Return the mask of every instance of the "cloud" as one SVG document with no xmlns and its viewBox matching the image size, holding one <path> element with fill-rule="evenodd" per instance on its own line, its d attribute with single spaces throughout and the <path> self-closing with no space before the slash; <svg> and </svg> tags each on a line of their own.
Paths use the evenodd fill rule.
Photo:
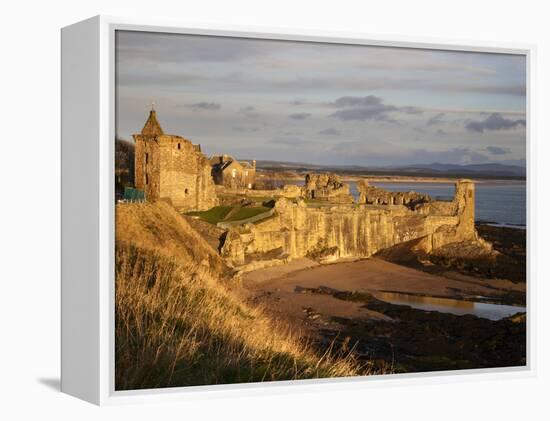
<svg viewBox="0 0 550 421">
<path fill-rule="evenodd" d="M 370 96 L 360 97 L 346 96 L 336 99 L 331 105 L 341 108 L 346 107 L 363 107 L 380 106 L 382 103 L 382 98 L 372 95 L 368 95 Z"/>
<path fill-rule="evenodd" d="M 427 120 L 426 125 L 429 126 L 435 125 L 441 122 L 441 121 L 445 115 L 445 113 L 439 113 Z"/>
<path fill-rule="evenodd" d="M 402 107 L 398 107 L 398 111 L 408 114 L 423 114 L 424 110 L 421 109 L 421 108 L 413 106 L 404 106 Z"/>
<path fill-rule="evenodd" d="M 312 116 L 312 114 L 304 112 L 300 112 L 302 113 L 294 113 L 289 115 L 288 117 L 295 120 L 303 120 Z"/>
<path fill-rule="evenodd" d="M 511 153 L 511 151 L 509 148 L 505 148 L 496 146 L 487 146 L 486 149 L 491 155 L 503 155 Z"/>
<path fill-rule="evenodd" d="M 271 143 L 288 146 L 305 146 L 311 144 L 312 142 L 301 139 L 296 137 L 290 136 L 279 136 L 281 137 L 276 137 L 272 139 L 271 138 Z"/>
<path fill-rule="evenodd" d="M 410 76 L 399 74 L 390 74 L 383 76 L 367 74 L 358 74 L 348 78 L 336 77 L 329 74 L 314 77 L 308 76 L 298 76 L 294 74 L 290 76 L 282 75 L 278 78 L 269 80 L 261 79 L 261 81 L 270 84 L 273 89 L 286 90 L 290 92 L 323 90 L 330 86 L 337 86 L 344 90 L 360 90 L 379 91 L 383 90 L 402 91 L 424 91 L 428 93 L 470 93 L 482 95 L 487 94 L 521 97 L 526 96 L 526 83 L 512 83 L 498 84 L 485 81 L 481 82 L 473 81 L 459 81 L 445 77 L 440 79 L 423 76 Z M 246 79 L 250 83 L 255 83 L 259 81 L 256 77 Z"/>
<path fill-rule="evenodd" d="M 155 62 L 174 62 L 187 63 L 191 61 L 216 62 L 238 62 L 253 57 L 259 57 L 267 54 L 265 45 L 252 39 L 240 38 L 199 36 L 141 32 L 137 31 L 117 31 L 116 39 L 118 52 L 133 60 Z"/>
<path fill-rule="evenodd" d="M 380 109 L 376 108 L 355 108 L 351 109 L 341 110 L 329 115 L 332 117 L 338 118 L 344 121 L 361 120 L 387 120 L 387 110 L 383 108 Z"/>
<path fill-rule="evenodd" d="M 468 146 L 493 160 L 503 158 L 520 159 L 525 156 L 525 129 L 497 130 L 480 133 L 479 125 L 493 113 L 500 113 L 505 120 L 525 119 L 525 57 L 520 55 L 473 53 L 431 50 L 389 48 L 374 46 L 352 46 L 267 40 L 118 31 L 116 39 L 117 105 L 117 128 L 120 135 L 128 138 L 142 127 L 150 100 L 155 100 L 163 126 L 168 132 L 188 136 L 208 150 L 251 156 L 328 163 L 340 158 L 340 163 L 354 162 L 360 159 L 377 165 L 380 155 L 405 163 L 398 150 L 441 151 L 455 147 Z M 363 140 L 368 137 L 374 142 L 368 154 L 359 157 L 328 152 L 334 144 L 346 140 Z M 485 148 L 489 145 L 510 147 L 512 152 L 506 155 L 495 155 Z M 468 161 L 471 155 L 449 154 L 433 158 L 440 161 L 458 156 Z M 300 120 L 288 117 L 293 113 L 311 113 L 311 117 Z M 302 148 L 282 145 L 303 143 L 303 139 L 312 143 Z M 217 111 L 203 104 L 218 103 L 221 108 Z M 285 137 L 279 145 L 270 141 L 277 136 Z M 394 141 L 391 151 L 384 150 L 383 144 Z M 464 127 L 471 122 L 473 130 Z M 411 158 L 420 159 L 421 152 Z M 445 137 L 439 129 L 449 132 Z"/>
<path fill-rule="evenodd" d="M 522 119 L 514 120 L 505 118 L 499 113 L 493 113 L 485 119 L 480 121 L 468 121 L 465 126 L 466 129 L 470 131 L 482 133 L 487 130 L 503 130 L 512 129 L 518 127 L 526 127 L 526 120 Z"/>
<path fill-rule="evenodd" d="M 186 105 L 187 108 L 191 108 L 194 111 L 199 111 L 203 110 L 210 111 L 216 111 L 220 109 L 221 109 L 221 105 L 217 103 L 211 102 L 197 102 L 199 103 L 190 104 Z"/>
<path fill-rule="evenodd" d="M 261 129 L 258 127 L 250 127 L 240 126 L 236 126 L 232 128 L 233 130 L 234 131 L 244 133 L 250 133 L 259 131 Z"/>
<path fill-rule="evenodd" d="M 488 156 L 468 147 L 462 146 L 439 150 L 428 149 L 424 148 L 405 148 L 398 142 L 394 143 L 388 142 L 380 142 L 375 139 L 367 141 L 352 141 L 342 142 L 334 146 L 330 151 L 332 160 L 338 162 L 346 162 L 355 164 L 381 166 L 388 165 L 403 165 L 430 164 L 436 162 L 448 164 L 477 164 L 491 162 Z"/>
<path fill-rule="evenodd" d="M 383 103 L 383 99 L 373 95 L 363 97 L 344 96 L 337 99 L 328 105 L 342 109 L 330 114 L 329 117 L 334 117 L 345 121 L 358 120 L 362 121 L 367 120 L 379 120 L 390 121 L 388 113 L 397 112 L 401 112 L 409 114 L 418 114 L 424 112 L 417 107 L 407 106 L 400 107 Z"/>
<path fill-rule="evenodd" d="M 240 109 L 239 112 L 245 116 L 245 117 L 250 119 L 254 119 L 258 118 L 262 116 L 262 114 L 258 112 L 254 106 L 247 106 Z"/>
<path fill-rule="evenodd" d="M 342 132 L 340 130 L 333 128 L 326 128 L 328 129 L 321 130 L 319 133 L 319 134 L 331 136 L 340 136 Z"/>
</svg>

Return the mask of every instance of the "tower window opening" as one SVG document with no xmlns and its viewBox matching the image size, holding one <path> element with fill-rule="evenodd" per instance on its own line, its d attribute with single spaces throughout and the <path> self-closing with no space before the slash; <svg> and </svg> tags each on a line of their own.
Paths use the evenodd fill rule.
<svg viewBox="0 0 550 421">
<path fill-rule="evenodd" d="M 145 183 L 147 186 L 149 179 L 148 178 L 148 174 L 145 174 Z"/>
<path fill-rule="evenodd" d="M 145 153 L 145 163 L 147 164 L 149 160 L 148 159 L 148 155 L 149 157 L 148 153 Z"/>
<path fill-rule="evenodd" d="M 181 149 L 181 145 L 179 142 L 177 145 L 177 149 L 180 150 Z"/>
</svg>

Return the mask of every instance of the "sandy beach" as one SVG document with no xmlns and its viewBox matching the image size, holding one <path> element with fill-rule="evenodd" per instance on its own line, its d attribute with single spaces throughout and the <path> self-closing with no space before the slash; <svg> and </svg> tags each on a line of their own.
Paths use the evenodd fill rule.
<svg viewBox="0 0 550 421">
<path fill-rule="evenodd" d="M 370 258 L 356 261 L 322 265 L 308 259 L 298 259 L 286 265 L 256 270 L 243 275 L 243 285 L 249 296 L 261 301 L 274 311 L 296 317 L 301 315 L 303 306 L 314 306 L 320 313 L 340 315 L 344 312 L 350 316 L 362 316 L 364 311 L 359 304 L 338 302 L 336 299 L 322 295 L 310 295 L 295 293 L 302 288 L 313 289 L 323 287 L 344 291 L 366 292 L 387 291 L 435 297 L 445 297 L 457 299 L 471 299 L 478 296 L 489 297 L 497 301 L 504 294 L 525 292 L 525 284 L 498 279 L 482 279 L 450 271 L 442 275 L 432 274 L 376 258 Z"/>
</svg>

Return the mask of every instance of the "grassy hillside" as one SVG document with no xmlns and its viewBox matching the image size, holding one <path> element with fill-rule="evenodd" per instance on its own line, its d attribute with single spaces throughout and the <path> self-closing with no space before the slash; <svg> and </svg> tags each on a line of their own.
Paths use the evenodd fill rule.
<svg viewBox="0 0 550 421">
<path fill-rule="evenodd" d="M 116 206 L 116 390 L 163 387 L 343 376 L 368 374 L 368 369 L 359 366 L 351 355 L 319 355 L 300 339 L 297 332 L 291 332 L 283 323 L 270 319 L 261 309 L 243 303 L 226 287 L 229 276 L 228 269 L 212 247 L 172 208 L 165 204 L 127 204 Z"/>
</svg>

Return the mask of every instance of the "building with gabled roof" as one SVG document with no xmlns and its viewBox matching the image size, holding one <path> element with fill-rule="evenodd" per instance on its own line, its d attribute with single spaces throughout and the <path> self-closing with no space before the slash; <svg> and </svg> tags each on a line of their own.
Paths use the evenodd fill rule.
<svg viewBox="0 0 550 421">
<path fill-rule="evenodd" d="M 229 188 L 245 188 L 252 189 L 255 183 L 256 167 L 256 160 L 252 161 L 252 163 L 245 161 L 238 161 L 230 155 L 223 155 L 212 156 L 209 161 L 212 167 L 212 176 L 215 184 L 222 185 Z"/>
</svg>

